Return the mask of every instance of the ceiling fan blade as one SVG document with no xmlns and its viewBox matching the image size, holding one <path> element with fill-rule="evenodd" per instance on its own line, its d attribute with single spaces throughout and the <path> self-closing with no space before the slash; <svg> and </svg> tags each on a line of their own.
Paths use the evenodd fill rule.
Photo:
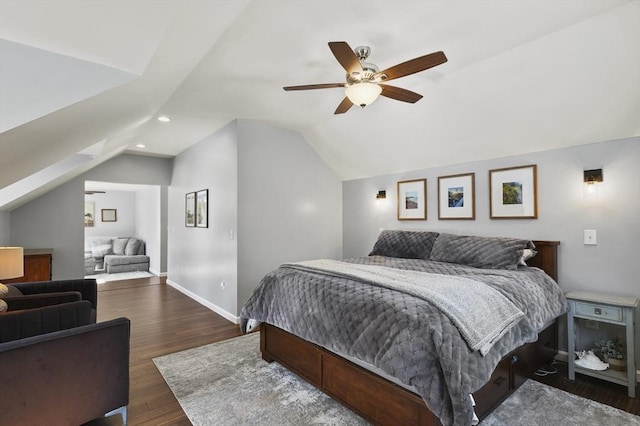
<svg viewBox="0 0 640 426">
<path fill-rule="evenodd" d="M 327 84 L 317 84 L 307 85 L 291 86 L 283 87 L 284 91 L 307 90 L 315 89 L 336 88 L 345 87 L 345 83 L 329 83 Z"/>
<path fill-rule="evenodd" d="M 398 87 L 381 84 L 378 86 L 382 87 L 381 95 L 390 98 L 400 101 L 411 103 L 414 103 L 421 99 L 423 96 L 417 93 Z"/>
<path fill-rule="evenodd" d="M 377 73 L 373 77 L 374 79 L 381 78 L 383 82 L 420 72 L 448 61 L 443 51 L 437 52 L 413 59 L 391 67 Z M 386 74 L 386 78 L 382 77 Z"/>
<path fill-rule="evenodd" d="M 349 99 L 348 97 L 345 97 L 341 103 L 339 105 L 335 111 L 334 114 L 341 114 L 346 112 L 350 109 L 353 104 Z"/>
<path fill-rule="evenodd" d="M 342 42 L 329 42 L 328 44 L 332 52 L 338 61 L 347 72 L 349 75 L 355 72 L 360 74 L 364 72 L 363 71 L 362 66 L 358 58 L 351 47 L 345 42 L 340 41 Z"/>
</svg>

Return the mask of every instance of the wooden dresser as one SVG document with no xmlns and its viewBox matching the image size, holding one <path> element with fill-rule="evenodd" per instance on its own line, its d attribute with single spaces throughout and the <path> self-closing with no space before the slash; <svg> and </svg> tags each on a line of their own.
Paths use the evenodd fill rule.
<svg viewBox="0 0 640 426">
<path fill-rule="evenodd" d="M 52 259 L 53 249 L 24 249 L 24 275 L 18 278 L 1 281 L 4 283 L 30 282 L 37 281 L 46 281 L 52 279 Z"/>
</svg>

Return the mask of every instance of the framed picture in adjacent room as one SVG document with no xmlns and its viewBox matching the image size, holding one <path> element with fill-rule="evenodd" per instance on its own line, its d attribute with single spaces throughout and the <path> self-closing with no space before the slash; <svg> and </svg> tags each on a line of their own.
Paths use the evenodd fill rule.
<svg viewBox="0 0 640 426">
<path fill-rule="evenodd" d="M 469 173 L 463 174 L 444 176 L 438 177 L 438 219 L 443 220 L 453 219 L 470 220 L 475 220 L 475 173 Z"/>
<path fill-rule="evenodd" d="M 117 210 L 115 209 L 101 209 L 101 218 L 102 222 L 116 222 L 117 220 Z"/>
<path fill-rule="evenodd" d="M 537 165 L 527 165 L 516 167 L 489 170 L 490 192 L 490 219 L 537 219 Z"/>
<path fill-rule="evenodd" d="M 95 216 L 95 203 L 92 201 L 85 201 L 84 214 L 84 226 L 87 227 L 92 227 L 94 226 Z"/>
<path fill-rule="evenodd" d="M 196 219 L 196 192 L 186 193 L 185 200 L 185 227 L 195 227 Z"/>
<path fill-rule="evenodd" d="M 426 200 L 427 192 L 426 191 L 427 179 L 416 179 L 418 180 L 399 181 L 397 184 L 398 203 L 397 210 L 397 216 L 398 220 L 427 220 L 427 212 L 426 208 L 427 204 Z"/>
<path fill-rule="evenodd" d="M 208 227 L 208 189 L 196 191 L 196 227 L 204 228 Z"/>
</svg>

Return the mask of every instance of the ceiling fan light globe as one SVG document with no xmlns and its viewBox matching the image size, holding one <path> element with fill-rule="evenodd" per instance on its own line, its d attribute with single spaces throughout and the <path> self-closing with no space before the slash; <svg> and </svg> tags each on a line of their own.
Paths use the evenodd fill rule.
<svg viewBox="0 0 640 426">
<path fill-rule="evenodd" d="M 363 82 L 350 85 L 346 88 L 345 93 L 346 95 L 353 104 L 363 107 L 370 104 L 376 100 L 382 91 L 382 87 L 374 83 L 367 82 Z"/>
</svg>

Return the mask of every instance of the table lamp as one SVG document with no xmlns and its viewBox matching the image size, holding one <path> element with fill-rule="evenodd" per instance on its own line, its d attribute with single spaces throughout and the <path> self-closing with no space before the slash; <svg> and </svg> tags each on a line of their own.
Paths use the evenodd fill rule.
<svg viewBox="0 0 640 426">
<path fill-rule="evenodd" d="M 24 275 L 24 266 L 23 247 L 0 247 L 0 280 L 5 279 L 17 278 Z M 4 292 L 0 282 L 0 295 Z"/>
</svg>

